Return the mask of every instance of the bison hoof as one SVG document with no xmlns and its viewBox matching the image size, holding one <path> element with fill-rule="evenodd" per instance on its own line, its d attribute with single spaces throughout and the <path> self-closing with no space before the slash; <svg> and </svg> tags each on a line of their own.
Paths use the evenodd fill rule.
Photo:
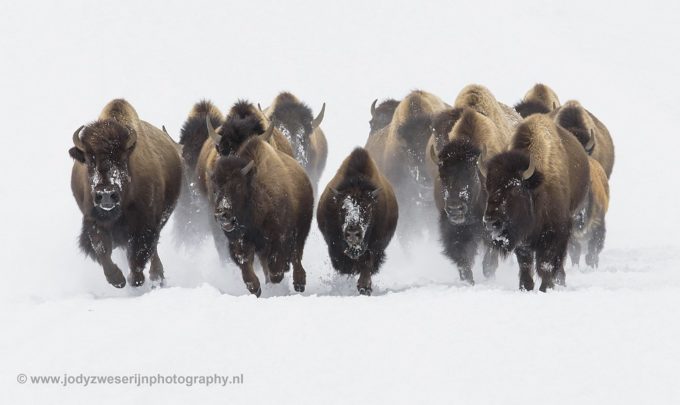
<svg viewBox="0 0 680 405">
<path fill-rule="evenodd" d="M 257 289 L 254 284 L 249 282 L 245 284 L 249 292 L 259 298 L 261 294 L 261 288 L 258 284 Z"/>
<path fill-rule="evenodd" d="M 154 289 L 158 288 L 162 288 L 166 286 L 164 277 L 159 279 L 153 280 L 151 280 L 151 288 Z"/>
<path fill-rule="evenodd" d="M 109 283 L 116 288 L 124 288 L 126 285 L 126 280 L 122 272 L 118 269 L 117 270 L 117 271 L 112 274 L 105 274 L 106 278 L 108 282 Z"/>
<path fill-rule="evenodd" d="M 305 284 L 294 284 L 294 288 L 296 292 L 303 293 L 305 290 Z"/>
<path fill-rule="evenodd" d="M 280 283 L 283 279 L 284 275 L 284 272 L 279 272 L 281 273 L 270 273 L 270 280 L 271 282 L 276 284 Z"/>
<path fill-rule="evenodd" d="M 133 287 L 138 287 L 143 285 L 145 281 L 145 278 L 143 272 L 139 271 L 141 272 L 132 271 L 129 275 L 129 281 L 128 279 L 129 284 Z"/>
<path fill-rule="evenodd" d="M 539 289 L 540 292 L 547 292 L 548 289 L 553 289 L 555 285 L 552 281 L 543 280 Z"/>
<path fill-rule="evenodd" d="M 113 282 L 109 281 L 110 284 L 116 288 L 123 288 L 126 286 L 126 282 L 124 278 L 123 277 L 122 281 L 118 282 Z"/>
<path fill-rule="evenodd" d="M 533 280 L 531 279 L 521 279 L 519 288 L 523 291 L 531 291 L 533 290 L 535 285 Z"/>
<path fill-rule="evenodd" d="M 372 288 L 370 287 L 358 287 L 359 294 L 362 295 L 370 296 L 372 292 Z"/>
</svg>

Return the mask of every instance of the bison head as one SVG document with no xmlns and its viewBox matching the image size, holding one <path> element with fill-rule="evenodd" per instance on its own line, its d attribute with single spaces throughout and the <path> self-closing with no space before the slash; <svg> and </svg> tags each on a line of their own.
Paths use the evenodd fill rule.
<svg viewBox="0 0 680 405">
<path fill-rule="evenodd" d="M 462 225 L 474 221 L 474 215 L 480 211 L 475 209 L 483 195 L 484 189 L 482 181 L 484 160 L 482 152 L 468 141 L 456 139 L 446 145 L 437 156 L 433 144 L 430 151 L 432 159 L 438 164 L 441 183 L 441 195 L 436 197 L 441 199 L 444 211 L 450 223 L 456 225 Z"/>
<path fill-rule="evenodd" d="M 304 104 L 297 101 L 291 101 L 278 104 L 272 113 L 271 119 L 275 124 L 276 128 L 281 132 L 290 143 L 293 151 L 294 157 L 303 167 L 307 167 L 310 163 L 310 139 L 315 129 L 319 127 L 323 119 L 325 112 L 325 102 L 323 105 L 317 117 L 313 118 L 311 110 Z"/>
<path fill-rule="evenodd" d="M 339 221 L 344 254 L 353 259 L 357 259 L 367 252 L 368 246 L 368 241 L 372 232 L 377 202 L 380 189 L 371 183 L 360 179 L 355 179 L 350 182 L 342 185 L 337 189 L 331 188 L 334 201 L 338 209 Z"/>
<path fill-rule="evenodd" d="M 429 194 L 431 197 L 431 180 L 427 174 L 427 170 L 425 166 L 425 155 L 428 142 L 432 134 L 432 129 L 430 116 L 426 114 L 411 117 L 399 126 L 397 130 L 398 139 L 405 153 L 406 162 L 404 163 L 408 169 L 409 175 L 413 181 L 420 186 L 430 188 Z"/>
<path fill-rule="evenodd" d="M 523 239 L 529 234 L 535 221 L 534 198 L 534 190 L 543 182 L 543 175 L 536 169 L 533 161 L 528 154 L 518 151 L 508 151 L 495 156 L 489 162 L 486 183 L 486 188 L 488 195 L 483 221 L 486 228 L 490 233 L 494 246 L 505 253 L 509 252 Z"/>
<path fill-rule="evenodd" d="M 210 178 L 213 185 L 214 218 L 228 237 L 239 236 L 243 233 L 244 227 L 250 220 L 250 206 L 252 202 L 250 198 L 250 186 L 255 171 L 254 162 L 236 156 L 220 157 Z"/>
<path fill-rule="evenodd" d="M 259 117 L 255 115 L 248 115 L 244 117 L 236 116 L 227 118 L 226 122 L 216 130 L 213 127 L 209 117 L 206 115 L 206 123 L 210 139 L 212 140 L 218 153 L 222 156 L 228 156 L 235 153 L 244 142 L 252 137 L 263 134 L 265 130 Z"/>
<path fill-rule="evenodd" d="M 88 176 L 93 207 L 93 214 L 98 218 L 105 220 L 112 220 L 118 218 L 122 212 L 121 204 L 125 199 L 130 187 L 129 158 L 136 145 L 137 135 L 135 130 L 112 120 L 103 120 L 81 127 L 73 133 L 73 146 L 69 151 L 70 156 L 87 167 Z"/>
<path fill-rule="evenodd" d="M 369 121 L 370 129 L 369 134 L 372 134 L 389 125 L 392 120 L 395 110 L 399 103 L 399 101 L 391 99 L 383 101 L 381 104 L 376 107 L 377 99 L 371 104 L 371 120 Z"/>
</svg>

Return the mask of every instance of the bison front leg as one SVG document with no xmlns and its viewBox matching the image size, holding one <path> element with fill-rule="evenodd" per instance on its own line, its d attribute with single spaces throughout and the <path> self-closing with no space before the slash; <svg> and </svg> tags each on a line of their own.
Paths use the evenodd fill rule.
<svg viewBox="0 0 680 405">
<path fill-rule="evenodd" d="M 498 266 L 499 256 L 499 252 L 487 244 L 485 244 L 485 252 L 482 263 L 483 267 L 483 273 L 486 278 L 491 278 L 495 277 L 496 270 Z"/>
<path fill-rule="evenodd" d="M 372 293 L 372 291 L 373 258 L 371 252 L 367 252 L 362 258 L 360 258 L 356 265 L 359 269 L 359 273 L 360 275 L 357 284 L 357 288 L 360 295 L 365 295 L 370 296 Z"/>
<path fill-rule="evenodd" d="M 296 248 L 294 252 L 292 260 L 293 270 L 293 283 L 295 291 L 301 293 L 305 291 L 306 283 L 306 272 L 302 265 L 302 252 L 300 248 Z"/>
<path fill-rule="evenodd" d="M 152 288 L 157 287 L 165 287 L 165 282 L 163 266 L 157 252 L 157 248 L 156 248 L 151 258 L 149 275 L 152 283 Z"/>
<path fill-rule="evenodd" d="M 533 258 L 533 252 L 525 248 L 516 248 L 515 253 L 519 266 L 519 290 L 531 291 L 534 289 L 533 270 L 534 259 Z"/>
<path fill-rule="evenodd" d="M 566 285 L 566 277 L 564 269 L 564 259 L 566 258 L 569 236 L 569 231 L 562 233 L 557 233 L 552 237 L 546 237 L 547 244 L 544 250 L 539 250 L 536 255 L 537 266 L 537 270 L 542 280 L 539 290 L 543 292 L 553 288 L 557 284 L 562 286 Z"/>
<path fill-rule="evenodd" d="M 592 230 L 590 236 L 588 244 L 588 251 L 586 255 L 586 264 L 594 268 L 598 267 L 599 263 L 599 255 L 603 249 L 605 240 L 606 233 L 606 229 L 604 219 L 601 220 L 601 221 L 594 225 Z"/>
<path fill-rule="evenodd" d="M 158 239 L 158 233 L 152 229 L 148 228 L 137 232 L 133 232 L 128 242 L 127 256 L 130 269 L 128 277 L 128 282 L 134 287 L 138 287 L 144 284 L 145 278 L 143 271 L 146 265 L 149 261 L 156 251 L 156 247 Z"/>
<path fill-rule="evenodd" d="M 112 285 L 117 288 L 122 288 L 126 286 L 126 281 L 122 272 L 116 264 L 112 262 L 111 255 L 113 246 L 110 231 L 100 228 L 95 222 L 83 221 L 83 229 L 80 240 L 81 247 L 87 254 L 96 259 L 96 261 L 102 265 L 106 279 Z"/>
<path fill-rule="evenodd" d="M 253 268 L 254 254 L 255 247 L 241 239 L 229 241 L 229 250 L 233 261 L 238 265 L 242 272 L 242 278 L 249 292 L 259 297 L 261 294 L 261 288 L 259 280 L 256 275 Z"/>
<path fill-rule="evenodd" d="M 571 236 L 568 247 L 569 255 L 571 260 L 572 266 L 577 266 L 580 264 L 581 248 L 581 243 L 577 240 L 575 236 Z"/>
</svg>

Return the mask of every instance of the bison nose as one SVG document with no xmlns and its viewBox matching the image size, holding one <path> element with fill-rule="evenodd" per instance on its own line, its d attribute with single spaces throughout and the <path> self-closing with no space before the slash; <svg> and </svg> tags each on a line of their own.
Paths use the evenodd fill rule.
<svg viewBox="0 0 680 405">
<path fill-rule="evenodd" d="M 463 204 L 459 204 L 453 203 L 451 204 L 447 204 L 446 208 L 447 214 L 455 216 L 461 216 L 465 214 L 467 210 L 467 206 Z"/>
<path fill-rule="evenodd" d="M 104 188 L 95 192 L 95 205 L 105 210 L 110 210 L 114 208 L 119 204 L 120 200 L 120 196 L 118 192 L 113 188 Z"/>
<path fill-rule="evenodd" d="M 353 228 L 349 228 L 345 230 L 345 240 L 350 244 L 355 245 L 359 244 L 362 240 L 363 237 L 361 229 Z"/>
<path fill-rule="evenodd" d="M 502 222 L 499 220 L 486 215 L 483 217 L 483 221 L 485 228 L 489 231 L 494 232 L 498 232 L 502 230 Z"/>
</svg>

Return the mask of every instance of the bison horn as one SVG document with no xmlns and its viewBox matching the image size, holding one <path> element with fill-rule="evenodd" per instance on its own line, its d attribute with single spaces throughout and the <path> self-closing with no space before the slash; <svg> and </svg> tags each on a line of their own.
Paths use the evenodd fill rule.
<svg viewBox="0 0 680 405">
<path fill-rule="evenodd" d="M 84 146 L 81 137 L 80 138 L 81 133 L 85 126 L 83 126 L 85 125 L 81 126 L 74 132 L 73 137 L 73 142 L 76 148 L 82 151 L 85 151 Z"/>
<path fill-rule="evenodd" d="M 266 131 L 261 135 L 261 139 L 265 141 L 265 142 L 269 142 L 271 137 L 273 133 L 275 128 L 275 124 L 274 121 L 271 121 Z"/>
<path fill-rule="evenodd" d="M 341 195 L 340 194 L 340 193 L 336 188 L 329 186 L 328 187 L 332 192 L 335 196 Z"/>
<path fill-rule="evenodd" d="M 535 163 L 532 157 L 530 155 L 529 157 L 529 165 L 527 169 L 522 173 L 522 178 L 523 180 L 527 180 L 532 177 L 535 171 Z"/>
<path fill-rule="evenodd" d="M 217 134 L 212 125 L 210 121 L 210 120 L 209 116 L 206 116 L 206 123 L 208 131 L 208 134 L 211 140 L 217 145 L 220 143 L 221 139 L 221 135 Z"/>
<path fill-rule="evenodd" d="M 325 109 L 325 102 L 324 102 L 320 111 L 316 118 L 312 121 L 312 128 L 318 128 L 321 123 L 324 117 Z"/>
<path fill-rule="evenodd" d="M 137 140 L 137 133 L 134 129 L 130 128 L 128 128 L 128 139 L 126 145 L 126 149 L 128 149 L 132 148 L 135 144 Z"/>
<path fill-rule="evenodd" d="M 169 134 L 165 126 L 163 124 L 162 127 L 163 132 L 165 132 L 169 137 Z"/>
<path fill-rule="evenodd" d="M 591 127 L 590 132 L 590 137 L 586 145 L 585 146 L 585 150 L 590 154 L 592 151 L 595 145 L 594 146 L 595 142 L 594 131 Z"/>
<path fill-rule="evenodd" d="M 376 113 L 376 104 L 378 100 L 379 99 L 375 99 L 371 105 L 371 115 L 374 117 Z"/>
<path fill-rule="evenodd" d="M 263 109 L 261 107 L 260 103 L 257 103 L 257 106 L 260 112 L 264 113 Z"/>
<path fill-rule="evenodd" d="M 246 175 L 250 172 L 254 165 L 254 160 L 250 160 L 246 166 L 241 169 L 241 171 L 242 175 Z"/>
<path fill-rule="evenodd" d="M 383 187 L 379 187 L 370 192 L 371 197 L 373 198 L 377 198 L 382 188 Z"/>
<path fill-rule="evenodd" d="M 479 157 L 477 161 L 478 170 L 479 170 L 483 177 L 487 177 L 487 171 L 485 163 L 486 161 L 486 157 L 487 149 L 486 145 L 482 145 L 482 150 Z"/>
</svg>

